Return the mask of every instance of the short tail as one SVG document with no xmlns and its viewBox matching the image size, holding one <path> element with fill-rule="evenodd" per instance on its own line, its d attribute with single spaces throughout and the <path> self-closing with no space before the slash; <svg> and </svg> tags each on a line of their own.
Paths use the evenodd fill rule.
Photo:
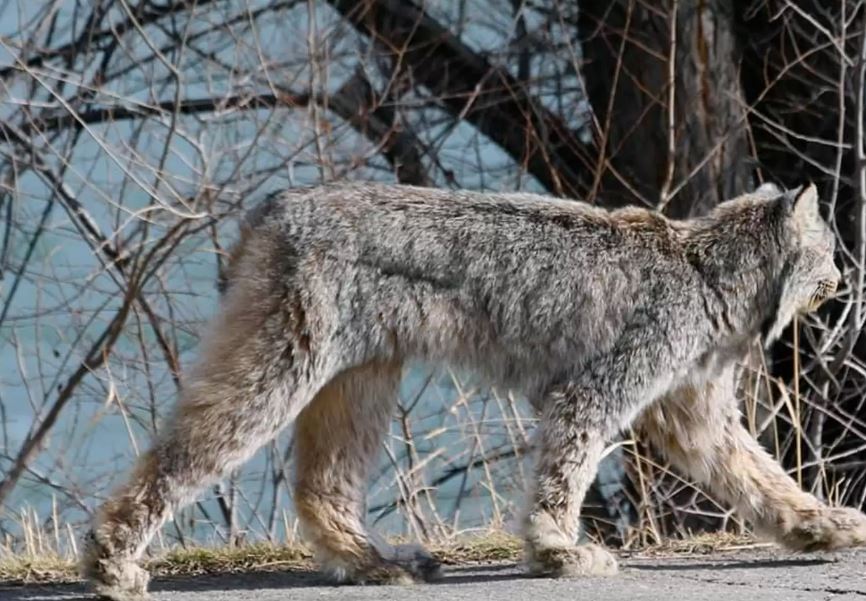
<svg viewBox="0 0 866 601">
<path fill-rule="evenodd" d="M 228 250 L 227 260 L 218 262 L 218 269 L 216 285 L 220 297 L 224 296 L 230 287 L 235 275 L 236 268 L 244 254 L 249 241 L 256 229 L 266 222 L 269 216 L 273 213 L 285 191 L 278 191 L 270 194 L 245 214 L 240 225 L 240 235 L 238 241 Z"/>
</svg>

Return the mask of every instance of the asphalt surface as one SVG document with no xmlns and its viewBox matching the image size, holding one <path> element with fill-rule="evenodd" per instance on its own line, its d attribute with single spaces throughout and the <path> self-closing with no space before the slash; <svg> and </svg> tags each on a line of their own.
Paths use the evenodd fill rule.
<svg viewBox="0 0 866 601">
<path fill-rule="evenodd" d="M 620 558 L 621 572 L 616 577 L 575 580 L 556 580 L 527 577 L 518 565 L 511 563 L 446 566 L 443 579 L 439 583 L 410 586 L 331 586 L 315 573 L 297 571 L 157 579 L 152 585 L 153 601 L 212 601 L 246 600 L 267 601 L 389 600 L 410 601 L 525 601 L 594 600 L 613 601 L 704 601 L 708 600 L 811 601 L 866 601 L 866 550 L 816 555 L 791 555 L 777 550 L 765 549 L 710 555 Z M 0 584 L 0 601 L 64 601 L 92 599 L 81 585 L 4 587 Z"/>
</svg>

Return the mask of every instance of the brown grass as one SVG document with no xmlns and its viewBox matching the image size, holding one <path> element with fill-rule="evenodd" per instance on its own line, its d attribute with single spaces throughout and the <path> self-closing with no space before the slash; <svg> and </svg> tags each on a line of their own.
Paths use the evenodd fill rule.
<svg viewBox="0 0 866 601">
<path fill-rule="evenodd" d="M 301 546 L 280 546 L 261 543 L 233 548 L 200 548 L 176 549 L 146 561 L 147 568 L 156 576 L 186 576 L 287 570 L 315 570 L 310 552 Z M 434 554 L 447 565 L 509 561 L 520 561 L 523 544 L 518 537 L 498 530 L 475 536 L 459 537 L 453 540 L 431 545 Z M 6 552 L 0 558 L 0 584 L 63 583 L 80 581 L 74 559 L 48 552 L 40 555 L 14 555 Z M 704 534 L 685 540 L 673 540 L 627 553 L 631 556 L 694 555 L 736 551 L 767 546 L 750 537 L 721 533 L 717 534 Z"/>
</svg>

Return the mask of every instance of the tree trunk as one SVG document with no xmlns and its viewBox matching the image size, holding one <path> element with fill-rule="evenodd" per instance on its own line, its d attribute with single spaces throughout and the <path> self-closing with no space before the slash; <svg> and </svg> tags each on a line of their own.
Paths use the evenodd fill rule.
<svg viewBox="0 0 866 601">
<path fill-rule="evenodd" d="M 609 160 L 609 166 L 598 160 L 594 188 L 605 205 L 618 206 L 640 202 L 662 207 L 668 215 L 679 217 L 701 214 L 719 202 L 743 192 L 751 186 L 752 166 L 749 156 L 746 113 L 738 72 L 739 54 L 734 29 L 734 17 L 728 3 L 722 0 L 686 1 L 662 9 L 632 0 L 587 0 L 580 3 L 578 26 L 586 63 L 584 70 L 588 96 L 596 117 L 595 138 L 599 154 Z"/>
</svg>

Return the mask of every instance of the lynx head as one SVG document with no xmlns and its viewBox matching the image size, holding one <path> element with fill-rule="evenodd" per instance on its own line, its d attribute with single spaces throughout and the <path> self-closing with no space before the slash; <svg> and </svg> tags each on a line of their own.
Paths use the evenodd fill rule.
<svg viewBox="0 0 866 601">
<path fill-rule="evenodd" d="M 766 335 L 767 344 L 775 339 L 796 314 L 812 311 L 835 294 L 842 275 L 834 263 L 835 238 L 829 226 L 820 216 L 817 191 L 813 183 L 795 190 L 780 193 L 779 200 L 784 216 L 786 234 L 784 238 L 782 280 L 778 300 L 778 311 L 772 328 Z"/>
</svg>

